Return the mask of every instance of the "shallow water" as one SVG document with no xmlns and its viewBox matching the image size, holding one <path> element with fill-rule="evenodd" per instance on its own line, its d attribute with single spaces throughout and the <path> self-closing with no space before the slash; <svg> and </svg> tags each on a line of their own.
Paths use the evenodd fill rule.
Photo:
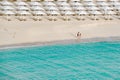
<svg viewBox="0 0 120 80">
<path fill-rule="evenodd" d="M 41 47 L 22 48 L 5 50 L 0 51 L 0 80 L 120 80 L 120 42 L 98 42 L 94 43 L 82 43 L 78 44 L 62 45 L 47 46 Z"/>
</svg>

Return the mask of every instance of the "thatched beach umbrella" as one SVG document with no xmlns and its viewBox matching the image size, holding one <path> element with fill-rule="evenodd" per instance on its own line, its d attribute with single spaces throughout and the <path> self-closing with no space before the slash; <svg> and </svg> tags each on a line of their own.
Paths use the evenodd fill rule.
<svg viewBox="0 0 120 80">
<path fill-rule="evenodd" d="M 9 16 L 16 14 L 15 13 L 11 11 L 3 11 L 3 14 Z"/>
<path fill-rule="evenodd" d="M 47 16 L 45 15 L 47 14 L 42 11 L 32 11 L 33 16 L 32 17 L 33 20 L 36 21 L 38 20 L 41 21 L 43 16 Z"/>
<path fill-rule="evenodd" d="M 98 20 L 98 18 L 103 14 L 101 12 L 97 11 L 89 11 L 90 14 L 93 21 L 94 19 Z"/>
<path fill-rule="evenodd" d="M 18 11 L 18 15 L 23 16 L 32 15 L 27 11 Z"/>
<path fill-rule="evenodd" d="M 17 11 L 18 19 L 21 21 L 26 21 L 26 17 L 30 16 L 32 14 L 27 11 Z"/>
<path fill-rule="evenodd" d="M 16 7 L 16 10 L 21 11 L 26 11 L 31 10 L 27 7 L 21 6 Z"/>
<path fill-rule="evenodd" d="M 45 11 L 43 7 L 37 6 L 33 6 L 29 8 L 32 10 L 35 11 Z"/>
<path fill-rule="evenodd" d="M 80 2 L 80 0 L 70 0 L 70 2 Z"/>
<path fill-rule="evenodd" d="M 86 9 L 86 8 L 81 6 L 79 7 L 74 7 L 72 8 L 76 11 L 85 11 Z"/>
<path fill-rule="evenodd" d="M 95 0 L 83 0 L 83 2 L 93 2 Z"/>
<path fill-rule="evenodd" d="M 63 20 L 66 20 L 64 21 L 68 20 L 69 21 L 71 17 L 72 16 L 76 14 L 72 11 L 66 10 L 68 11 L 61 11 L 61 15 L 63 16 Z"/>
<path fill-rule="evenodd" d="M 59 7 L 62 6 L 69 6 L 71 5 L 66 2 L 57 2 L 57 4 Z"/>
<path fill-rule="evenodd" d="M 78 20 L 83 19 L 81 20 L 85 20 L 85 16 L 86 17 L 90 14 L 85 11 L 75 11 L 75 12 L 78 16 L 75 18 Z"/>
<path fill-rule="evenodd" d="M 73 11 L 61 11 L 61 15 L 62 14 L 65 16 L 71 16 L 75 14 Z"/>
<path fill-rule="evenodd" d="M 15 10 L 13 7 L 9 6 L 3 6 L 1 7 L 0 8 L 1 10 L 6 11 L 10 10 L 11 11 Z"/>
<path fill-rule="evenodd" d="M 69 4 L 73 7 L 77 7 L 82 6 L 84 5 L 78 2 L 72 2 Z"/>
<path fill-rule="evenodd" d="M 28 3 L 30 4 L 28 5 L 33 6 L 42 6 L 42 4 L 38 2 L 34 1 Z"/>
<path fill-rule="evenodd" d="M 47 14 L 54 16 L 60 15 L 60 13 L 56 11 L 47 11 Z"/>
<path fill-rule="evenodd" d="M 55 6 L 57 5 L 52 2 L 45 1 L 44 3 L 43 1 L 43 6 Z"/>
<path fill-rule="evenodd" d="M 15 13 L 11 11 L 4 11 L 2 12 L 5 17 L 8 21 L 11 21 L 12 17 L 10 17 L 15 15 Z"/>
<path fill-rule="evenodd" d="M 31 13 L 35 16 L 43 16 L 47 14 L 42 11 L 34 11 Z"/>
<path fill-rule="evenodd" d="M 109 6 L 111 5 L 106 2 L 98 2 L 97 5 L 100 7 Z"/>
<path fill-rule="evenodd" d="M 100 8 L 93 6 L 89 7 L 86 7 L 88 11 L 91 11 L 100 10 Z"/>
<path fill-rule="evenodd" d="M 18 6 L 27 6 L 29 5 L 25 2 L 21 1 L 19 1 L 15 2 L 15 5 Z"/>
<path fill-rule="evenodd" d="M 89 14 L 85 11 L 76 11 L 76 14 L 80 16 L 87 16 Z"/>
<path fill-rule="evenodd" d="M 105 19 L 108 20 L 108 19 L 112 20 L 112 17 L 117 14 L 116 12 L 112 11 L 105 11 Z"/>
<path fill-rule="evenodd" d="M 66 10 L 72 11 L 72 8 L 67 6 L 62 6 L 64 7 L 59 7 L 59 9 L 63 11 L 68 11 Z"/>
<path fill-rule="evenodd" d="M 4 6 L 13 6 L 14 4 L 8 1 L 1 1 L 0 4 Z"/>
<path fill-rule="evenodd" d="M 52 6 L 48 7 L 46 7 L 44 8 L 48 11 L 52 11 L 50 10 L 54 11 L 56 11 L 60 10 L 56 7 Z"/>
</svg>

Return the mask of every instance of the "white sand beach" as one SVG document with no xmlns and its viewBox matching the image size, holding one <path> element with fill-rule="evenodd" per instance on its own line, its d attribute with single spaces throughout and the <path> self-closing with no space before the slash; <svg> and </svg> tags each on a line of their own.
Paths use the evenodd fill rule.
<svg viewBox="0 0 120 80">
<path fill-rule="evenodd" d="M 82 33 L 82 37 L 80 38 L 84 39 L 87 38 L 104 37 L 116 36 L 120 36 L 120 21 L 118 20 L 105 20 L 91 21 L 93 20 L 77 21 L 73 20 L 69 21 L 49 21 L 45 20 L 41 21 L 29 21 L 31 20 L 25 21 L 7 21 L 4 20 L 0 21 L 0 45 L 7 45 L 14 44 L 27 43 L 40 42 L 44 42 L 62 40 L 76 39 L 76 34 L 77 32 L 81 32 Z"/>
</svg>

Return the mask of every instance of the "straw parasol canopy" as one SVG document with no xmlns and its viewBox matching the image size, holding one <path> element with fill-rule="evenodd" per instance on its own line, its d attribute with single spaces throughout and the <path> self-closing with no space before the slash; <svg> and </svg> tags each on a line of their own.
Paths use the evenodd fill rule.
<svg viewBox="0 0 120 80">
<path fill-rule="evenodd" d="M 99 4 L 97 5 L 105 6 L 109 6 L 109 4 L 105 2 L 101 2 L 96 4 Z"/>
<path fill-rule="evenodd" d="M 14 10 L 14 8 L 10 6 L 4 6 L 0 7 L 0 9 L 5 11 L 8 10 Z"/>
<path fill-rule="evenodd" d="M 60 13 L 56 11 L 48 11 L 47 13 L 51 15 L 60 15 Z"/>
<path fill-rule="evenodd" d="M 117 11 L 120 11 L 120 7 L 118 6 L 114 7 L 119 10 Z"/>
<path fill-rule="evenodd" d="M 95 0 L 82 0 L 85 2 L 93 2 Z"/>
<path fill-rule="evenodd" d="M 106 2 L 106 0 L 96 0 L 96 2 Z"/>
<path fill-rule="evenodd" d="M 115 6 L 119 6 L 120 8 L 120 2 L 114 2 L 113 5 Z"/>
<path fill-rule="evenodd" d="M 114 15 L 117 14 L 113 11 L 105 11 L 105 15 Z"/>
<path fill-rule="evenodd" d="M 103 10 L 106 11 L 113 10 L 115 8 L 106 6 L 104 7 L 99 7 Z"/>
<path fill-rule="evenodd" d="M 30 4 L 28 5 L 33 6 L 42 6 L 42 4 L 38 2 L 33 1 L 28 3 Z"/>
<path fill-rule="evenodd" d="M 71 4 L 70 2 L 71 6 L 77 6 L 75 7 L 82 6 L 84 5 L 78 2 L 71 2 Z"/>
<path fill-rule="evenodd" d="M 8 15 L 6 16 L 15 15 L 15 13 L 11 11 L 3 11 L 3 13 L 2 11 L 3 15 Z"/>
<path fill-rule="evenodd" d="M 14 3 L 18 6 L 28 6 L 28 4 L 22 1 L 18 1 Z"/>
<path fill-rule="evenodd" d="M 56 3 L 60 6 L 71 6 L 66 2 L 58 2 Z"/>
<path fill-rule="evenodd" d="M 42 11 L 33 11 L 32 14 L 34 15 L 38 15 L 36 16 L 41 15 L 45 15 L 47 14 Z"/>
<path fill-rule="evenodd" d="M 26 10 L 31 10 L 27 7 L 21 6 L 19 6 L 15 8 L 19 11 Z"/>
<path fill-rule="evenodd" d="M 43 8 L 39 6 L 33 6 L 32 5 L 31 10 L 36 11 L 40 10 L 38 11 L 44 11 L 44 8 Z"/>
<path fill-rule="evenodd" d="M 13 3 L 12 3 L 8 1 L 1 1 L 1 5 L 6 6 L 13 6 Z"/>
<path fill-rule="evenodd" d="M 74 10 L 79 10 L 77 11 L 81 10 L 85 11 L 86 10 L 85 7 L 73 7 Z"/>
<path fill-rule="evenodd" d="M 56 7 L 52 6 L 50 7 L 46 7 L 44 8 L 50 11 L 51 10 L 57 11 L 60 10 Z"/>
<path fill-rule="evenodd" d="M 69 7 L 65 6 L 67 7 L 61 7 L 58 9 L 63 10 L 73 10 L 71 9 L 73 8 Z"/>
<path fill-rule="evenodd" d="M 86 3 L 85 4 L 85 5 L 90 6 L 95 6 L 97 5 L 92 2 L 88 2 Z"/>
<path fill-rule="evenodd" d="M 89 10 L 100 10 L 100 8 L 93 6 L 89 7 L 86 8 Z"/>
<path fill-rule="evenodd" d="M 72 2 L 80 2 L 80 0 L 69 0 Z"/>
<path fill-rule="evenodd" d="M 56 0 L 59 2 L 67 2 L 69 0 Z"/>
<path fill-rule="evenodd" d="M 71 15 L 74 15 L 75 13 L 71 11 L 62 11 L 61 14 L 64 15 L 69 15 L 67 16 Z"/>
<path fill-rule="evenodd" d="M 90 11 L 88 12 L 92 15 L 102 15 L 102 13 L 98 11 Z"/>
<path fill-rule="evenodd" d="M 52 2 L 48 2 L 46 1 L 42 3 L 44 4 L 42 5 L 47 6 L 55 6 L 57 5 Z"/>
<path fill-rule="evenodd" d="M 76 14 L 79 15 L 87 15 L 90 14 L 85 11 L 76 11 Z"/>
<path fill-rule="evenodd" d="M 16 14 L 21 15 L 31 15 L 29 12 L 25 11 L 18 11 L 18 13 Z"/>
</svg>

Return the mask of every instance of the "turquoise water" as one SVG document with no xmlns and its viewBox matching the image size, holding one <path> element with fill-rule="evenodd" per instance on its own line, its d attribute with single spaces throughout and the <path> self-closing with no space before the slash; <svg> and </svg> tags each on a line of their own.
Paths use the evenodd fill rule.
<svg viewBox="0 0 120 80">
<path fill-rule="evenodd" d="M 97 42 L 95 43 L 83 43 L 79 44 L 61 45 L 47 46 L 41 47 L 21 48 L 17 49 L 1 50 L 0 53 L 0 80 L 120 80 L 120 42 Z"/>
</svg>

